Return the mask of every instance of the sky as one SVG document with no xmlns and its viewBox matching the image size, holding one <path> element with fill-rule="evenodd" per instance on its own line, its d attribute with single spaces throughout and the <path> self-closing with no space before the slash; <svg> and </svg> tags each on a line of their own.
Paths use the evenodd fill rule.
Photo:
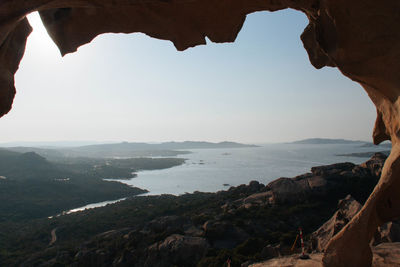
<svg viewBox="0 0 400 267">
<path fill-rule="evenodd" d="M 31 14 L 28 18 L 34 30 L 28 40 L 26 52 L 16 76 L 17 94 L 11 112 L 0 119 L 0 142 L 31 141 L 72 141 L 85 140 L 109 142 L 113 141 L 150 142 L 200 140 L 216 142 L 225 140 L 249 143 L 262 143 L 285 142 L 314 137 L 339 138 L 370 141 L 376 113 L 373 105 L 361 87 L 344 76 L 335 68 L 315 69 L 309 62 L 307 54 L 301 43 L 300 36 L 307 23 L 307 19 L 302 13 L 291 10 L 276 12 L 258 12 L 249 15 L 235 43 L 214 44 L 207 40 L 208 44 L 178 52 L 170 41 L 154 39 L 142 34 L 102 34 L 90 43 L 79 48 L 77 52 L 62 57 L 43 27 L 38 14 Z"/>
</svg>

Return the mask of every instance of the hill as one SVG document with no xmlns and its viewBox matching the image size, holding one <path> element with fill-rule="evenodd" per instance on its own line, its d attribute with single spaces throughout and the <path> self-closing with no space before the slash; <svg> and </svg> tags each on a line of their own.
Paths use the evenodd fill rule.
<svg viewBox="0 0 400 267">
<path fill-rule="evenodd" d="M 21 153 L 0 149 L 0 215 L 0 221 L 23 221 L 51 216 L 65 211 L 92 203 L 128 197 L 147 192 L 148 191 L 128 186 L 119 182 L 104 181 L 103 178 L 129 178 L 134 177 L 136 171 L 168 168 L 182 164 L 186 160 L 177 158 L 156 158 L 110 159 L 112 160 L 100 159 L 76 158 L 64 158 L 62 162 L 52 162 L 34 152 Z"/>
<path fill-rule="evenodd" d="M 153 144 L 147 143 L 132 143 L 126 142 L 107 144 L 99 144 L 74 147 L 60 147 L 48 148 L 26 147 L 7 147 L 7 150 L 18 152 L 30 152 L 32 151 L 51 160 L 59 160 L 65 157 L 78 157 L 101 158 L 147 157 L 168 157 L 191 153 L 183 150 L 198 149 L 217 149 L 232 148 L 257 147 L 254 145 L 250 145 L 232 142 L 221 142 L 217 143 L 192 141 L 186 141 L 184 142 L 169 142 Z"/>
<path fill-rule="evenodd" d="M 369 151 L 367 152 L 350 153 L 344 154 L 337 154 L 336 156 L 354 157 L 368 158 L 374 155 L 378 151 Z M 387 156 L 389 156 L 389 155 L 391 151 L 389 150 L 385 150 L 383 151 L 379 151 L 379 153 L 381 153 Z"/>
<path fill-rule="evenodd" d="M 183 164 L 186 160 L 179 158 L 137 158 L 115 159 L 81 158 L 56 157 L 51 161 L 27 148 L 19 148 L 23 153 L 0 149 L 0 215 L 0 221 L 22 221 L 46 217 L 89 204 L 132 196 L 143 193 L 148 191 L 115 182 L 102 180 L 106 178 L 124 179 L 135 177 L 137 171 L 144 170 L 165 169 Z M 39 152 L 48 150 L 38 149 Z"/>
<path fill-rule="evenodd" d="M 77 155 L 91 157 L 126 157 L 149 156 L 175 156 L 181 154 L 186 154 L 191 152 L 181 150 L 199 149 L 222 148 L 232 148 L 253 147 L 253 145 L 248 145 L 231 142 L 222 142 L 218 143 L 185 141 L 186 142 L 169 142 L 156 144 L 142 143 L 133 143 L 125 142 L 114 144 L 105 144 L 84 146 L 62 150 L 66 155 L 71 156 Z"/>
<path fill-rule="evenodd" d="M 309 138 L 311 139 L 307 139 L 291 142 L 289 143 L 294 144 L 361 144 L 359 145 L 364 144 L 368 142 L 356 140 L 336 139 L 318 138 Z"/>
</svg>

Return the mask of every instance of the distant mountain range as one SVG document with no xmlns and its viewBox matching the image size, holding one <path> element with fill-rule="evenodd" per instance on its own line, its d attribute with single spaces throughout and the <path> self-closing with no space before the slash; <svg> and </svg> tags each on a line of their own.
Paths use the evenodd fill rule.
<svg viewBox="0 0 400 267">
<path fill-rule="evenodd" d="M 358 144 L 362 145 L 368 143 L 368 142 L 357 140 L 336 139 L 319 138 L 309 138 L 311 139 L 307 139 L 291 142 L 291 144 Z"/>
<path fill-rule="evenodd" d="M 125 142 L 113 144 L 103 144 L 82 146 L 75 149 L 87 151 L 92 150 L 114 149 L 133 150 L 170 150 L 193 149 L 199 149 L 222 148 L 230 148 L 253 147 L 257 147 L 254 145 L 250 145 L 233 142 L 227 142 L 227 141 L 216 143 L 200 141 L 186 141 L 182 142 L 168 142 L 151 144 L 149 143 L 133 143 Z"/>
<path fill-rule="evenodd" d="M 375 151 L 363 152 L 355 153 L 339 154 L 335 155 L 337 156 L 354 157 L 366 158 L 369 158 L 376 154 L 376 153 L 380 153 L 386 156 L 390 156 L 389 155 L 391 151 L 389 150 L 385 150 L 383 151 Z"/>
<path fill-rule="evenodd" d="M 305 139 L 297 141 L 291 142 L 289 143 L 292 144 L 354 144 L 358 145 L 357 144 L 361 145 L 361 147 L 372 147 L 377 146 L 370 142 L 358 140 L 337 139 L 319 138 L 308 138 L 310 139 Z M 383 142 L 383 143 L 378 146 L 388 147 L 392 147 L 390 142 Z"/>
<path fill-rule="evenodd" d="M 65 157 L 90 157 L 95 158 L 118 157 L 167 157 L 190 153 L 189 151 L 185 151 L 183 150 L 198 149 L 223 149 L 232 148 L 257 147 L 254 145 L 250 145 L 233 142 L 221 142 L 217 143 L 197 141 L 186 141 L 184 142 L 168 142 L 155 144 L 145 143 L 133 143 L 127 142 L 107 144 L 100 144 L 72 147 L 50 147 L 46 148 L 30 147 L 8 147 L 6 149 L 22 153 L 33 152 L 49 159 L 53 159 Z"/>
<path fill-rule="evenodd" d="M 8 142 L 0 143 L 0 147 L 39 147 L 43 148 L 62 147 L 73 147 L 89 145 L 98 144 L 111 143 L 113 142 L 87 141 L 20 141 L 18 142 Z"/>
</svg>

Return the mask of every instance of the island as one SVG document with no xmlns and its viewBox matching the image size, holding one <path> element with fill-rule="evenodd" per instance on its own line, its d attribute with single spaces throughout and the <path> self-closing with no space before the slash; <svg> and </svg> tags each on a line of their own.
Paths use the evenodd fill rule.
<svg viewBox="0 0 400 267">
<path fill-rule="evenodd" d="M 220 149 L 235 148 L 258 147 L 255 145 L 224 141 L 216 143 L 200 141 L 185 141 L 183 142 L 146 143 L 138 143 L 126 142 L 107 144 L 100 144 L 72 147 L 48 147 L 44 148 L 40 147 L 7 147 L 8 150 L 24 153 L 25 152 L 34 152 L 51 160 L 61 159 L 66 157 L 70 158 L 75 157 L 104 158 L 121 158 L 144 157 L 169 157 L 187 154 L 192 152 L 186 150 L 199 149 Z"/>
<path fill-rule="evenodd" d="M 291 144 L 356 144 L 361 145 L 369 142 L 364 141 L 356 140 L 354 140 L 338 139 L 318 138 L 310 138 L 308 139 L 300 140 L 288 143 Z"/>
<path fill-rule="evenodd" d="M 354 157 L 368 158 L 372 156 L 376 153 L 381 153 L 387 156 L 389 155 L 391 151 L 389 150 L 385 150 L 383 151 L 375 151 L 363 152 L 355 153 L 339 154 L 335 155 L 337 156 Z"/>
</svg>

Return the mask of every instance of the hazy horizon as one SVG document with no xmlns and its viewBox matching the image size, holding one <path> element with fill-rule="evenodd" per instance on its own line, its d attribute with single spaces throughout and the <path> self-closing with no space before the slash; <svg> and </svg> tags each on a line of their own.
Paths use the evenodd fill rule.
<svg viewBox="0 0 400 267">
<path fill-rule="evenodd" d="M 39 147 L 66 147 L 81 146 L 101 144 L 115 144 L 127 142 L 132 143 L 158 144 L 172 142 L 208 142 L 213 143 L 228 142 L 232 142 L 245 144 L 250 145 L 260 145 L 277 144 L 281 144 L 304 140 L 305 139 L 298 139 L 294 140 L 289 140 L 281 142 L 246 142 L 244 143 L 233 140 L 222 140 L 218 141 L 200 140 L 188 140 L 178 141 L 174 140 L 164 141 L 129 141 L 125 140 L 111 141 L 101 141 L 79 140 L 73 141 L 69 140 L 47 141 L 18 141 L 4 142 L 0 142 L 0 147 L 26 146 Z M 368 140 L 356 139 L 345 139 L 345 140 L 366 142 L 367 143 L 372 142 Z M 306 139 L 318 139 L 321 137 L 311 137 Z M 329 138 L 320 138 L 323 139 L 331 139 Z"/>
<path fill-rule="evenodd" d="M 78 52 L 62 57 L 42 26 L 38 15 L 31 15 L 29 19 L 34 29 L 28 40 L 26 52 L 16 76 L 17 94 L 11 112 L 0 119 L 1 134 L 0 143 L 19 142 L 37 142 L 67 140 L 78 142 L 85 140 L 92 142 L 156 142 L 195 140 L 215 142 L 230 140 L 242 143 L 256 144 L 288 142 L 313 137 L 370 141 L 375 118 L 375 108 L 362 88 L 342 75 L 336 68 L 314 69 L 300 40 L 300 35 L 307 24 L 307 18 L 301 13 L 289 9 L 275 13 L 259 12 L 249 15 L 235 43 L 221 44 L 210 43 L 181 52 L 176 51 L 171 42 L 150 38 L 142 34 L 107 34 L 97 37 L 92 43 L 79 48 Z"/>
</svg>

